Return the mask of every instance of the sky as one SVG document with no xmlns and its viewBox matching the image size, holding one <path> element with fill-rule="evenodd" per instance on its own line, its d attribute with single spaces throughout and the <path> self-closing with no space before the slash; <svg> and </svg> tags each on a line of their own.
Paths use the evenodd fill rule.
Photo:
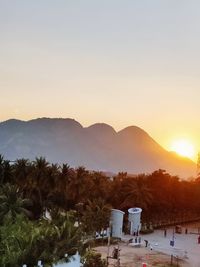
<svg viewBox="0 0 200 267">
<path fill-rule="evenodd" d="M 74 118 L 85 127 L 97 122 L 104 122 L 113 126 L 117 131 L 129 125 L 137 125 L 146 131 L 159 143 L 166 149 L 170 149 L 170 143 L 176 139 L 188 139 L 195 147 L 195 154 L 200 148 L 200 140 L 199 136 L 200 128 L 200 32 L 200 1 L 196 0 L 89 0 L 7 0 L 0 0 L 0 122 L 12 118 L 27 120 L 39 117 L 53 117 Z"/>
</svg>

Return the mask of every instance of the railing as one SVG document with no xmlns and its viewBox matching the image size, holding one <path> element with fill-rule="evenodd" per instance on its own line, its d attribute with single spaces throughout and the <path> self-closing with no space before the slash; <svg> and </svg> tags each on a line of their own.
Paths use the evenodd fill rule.
<svg viewBox="0 0 200 267">
<path fill-rule="evenodd" d="M 185 214 L 181 214 L 177 216 L 175 212 L 174 215 L 166 216 L 164 219 L 164 216 L 159 219 L 152 217 L 152 219 L 149 218 L 147 222 L 147 220 L 142 223 L 142 228 L 143 230 L 152 229 L 157 229 L 170 226 L 178 225 L 200 221 L 200 214 L 193 214 L 189 213 Z"/>
</svg>

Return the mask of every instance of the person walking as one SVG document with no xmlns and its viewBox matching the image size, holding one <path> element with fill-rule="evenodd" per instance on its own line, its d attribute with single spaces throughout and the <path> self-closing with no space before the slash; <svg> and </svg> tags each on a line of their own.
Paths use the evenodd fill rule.
<svg viewBox="0 0 200 267">
<path fill-rule="evenodd" d="M 167 229 L 165 227 L 164 232 L 164 237 L 168 236 L 167 235 Z"/>
</svg>

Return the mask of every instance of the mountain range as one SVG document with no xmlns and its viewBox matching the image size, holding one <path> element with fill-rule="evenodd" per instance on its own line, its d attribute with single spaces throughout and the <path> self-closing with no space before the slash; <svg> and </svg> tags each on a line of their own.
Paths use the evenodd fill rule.
<svg viewBox="0 0 200 267">
<path fill-rule="evenodd" d="M 67 163 L 73 167 L 84 166 L 90 170 L 96 170 L 115 173 L 125 171 L 132 174 L 147 173 L 160 169 L 164 169 L 170 173 L 185 178 L 194 175 L 196 167 L 194 162 L 189 159 L 181 157 L 174 153 L 167 151 L 162 147 L 142 129 L 136 126 L 130 126 L 120 131 L 116 132 L 111 126 L 104 123 L 97 123 L 88 127 L 84 127 L 78 122 L 72 119 L 60 119 L 41 118 L 33 120 L 25 121 L 12 119 L 0 123 L 0 152 L 7 160 L 15 160 L 18 158 L 28 158 L 32 161 L 35 157 L 44 156 L 49 162 L 56 163 Z"/>
</svg>

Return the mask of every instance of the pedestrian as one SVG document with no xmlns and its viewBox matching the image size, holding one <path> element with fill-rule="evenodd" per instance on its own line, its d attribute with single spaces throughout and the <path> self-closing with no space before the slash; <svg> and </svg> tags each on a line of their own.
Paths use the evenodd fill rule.
<svg viewBox="0 0 200 267">
<path fill-rule="evenodd" d="M 165 227 L 164 232 L 164 237 L 168 236 L 167 235 L 167 229 Z"/>
<path fill-rule="evenodd" d="M 185 228 L 185 234 L 188 234 L 188 230 L 189 229 Z"/>
<path fill-rule="evenodd" d="M 149 246 L 148 245 L 148 240 L 144 240 L 145 244 L 145 247 Z"/>
<path fill-rule="evenodd" d="M 137 243 L 137 236 L 135 239 L 135 243 Z"/>
<path fill-rule="evenodd" d="M 119 251 L 118 248 L 114 247 L 113 250 L 112 255 L 113 259 L 118 259 L 118 255 Z"/>
<path fill-rule="evenodd" d="M 139 237 L 138 240 L 139 243 L 141 243 L 141 237 Z"/>
</svg>

